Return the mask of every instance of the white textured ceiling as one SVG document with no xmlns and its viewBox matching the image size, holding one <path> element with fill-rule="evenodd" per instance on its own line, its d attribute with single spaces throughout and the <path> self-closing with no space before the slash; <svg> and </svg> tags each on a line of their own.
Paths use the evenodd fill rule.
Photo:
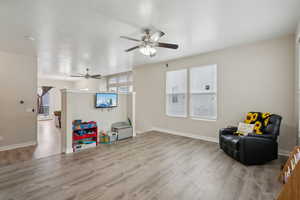
<svg viewBox="0 0 300 200">
<path fill-rule="evenodd" d="M 44 77 L 63 78 L 72 73 L 83 72 L 86 67 L 90 67 L 92 72 L 106 75 L 130 70 L 134 66 L 142 64 L 167 60 L 180 57 L 187 56 L 244 43 L 275 37 L 290 33 L 295 32 L 298 19 L 300 19 L 300 0 L 0 0 L 0 50 L 38 56 L 39 75 Z M 158 49 L 158 55 L 153 58 L 145 57 L 138 52 L 124 53 L 125 49 L 134 46 L 135 42 L 119 39 L 120 34 L 140 38 L 140 29 L 149 26 L 160 29 L 166 33 L 162 41 L 180 44 L 179 50 Z M 35 41 L 27 40 L 25 36 L 35 37 Z"/>
</svg>

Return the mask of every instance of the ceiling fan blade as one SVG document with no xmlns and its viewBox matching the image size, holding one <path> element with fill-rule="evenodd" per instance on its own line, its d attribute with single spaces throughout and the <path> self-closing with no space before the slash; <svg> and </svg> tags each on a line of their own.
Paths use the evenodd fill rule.
<svg viewBox="0 0 300 200">
<path fill-rule="evenodd" d="M 151 38 L 151 40 L 155 41 L 155 42 L 159 40 L 159 39 L 165 35 L 165 33 L 161 31 L 157 31 L 153 33 L 150 38 Z"/>
<path fill-rule="evenodd" d="M 159 47 L 166 48 L 174 49 L 178 49 L 179 46 L 177 44 L 163 43 L 157 43 L 158 48 Z"/>
<path fill-rule="evenodd" d="M 71 77 L 85 77 L 82 75 L 71 75 Z"/>
<path fill-rule="evenodd" d="M 125 36 L 120 36 L 120 38 L 129 40 L 139 42 L 140 42 L 142 41 L 134 38 L 133 38 Z"/>
<path fill-rule="evenodd" d="M 135 47 L 130 48 L 124 51 L 127 52 L 140 48 L 139 47 L 139 46 L 135 46 Z"/>
<path fill-rule="evenodd" d="M 89 78 L 98 79 L 102 79 L 102 77 L 91 77 Z"/>
<path fill-rule="evenodd" d="M 103 77 L 99 74 L 95 74 L 97 75 L 92 75 L 89 77 L 94 78 L 99 78 Z"/>
</svg>

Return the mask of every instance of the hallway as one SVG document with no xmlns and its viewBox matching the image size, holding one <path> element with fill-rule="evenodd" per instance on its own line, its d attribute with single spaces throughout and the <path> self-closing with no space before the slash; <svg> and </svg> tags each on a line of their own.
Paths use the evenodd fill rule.
<svg viewBox="0 0 300 200">
<path fill-rule="evenodd" d="M 61 137 L 60 129 L 56 128 L 54 122 L 54 120 L 46 120 L 44 121 L 38 121 L 38 144 L 35 150 L 34 154 L 34 158 L 40 158 L 61 153 Z"/>
</svg>

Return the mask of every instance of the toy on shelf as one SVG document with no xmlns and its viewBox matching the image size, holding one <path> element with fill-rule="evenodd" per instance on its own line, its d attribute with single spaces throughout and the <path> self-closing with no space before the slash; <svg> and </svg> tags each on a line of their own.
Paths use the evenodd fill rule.
<svg viewBox="0 0 300 200">
<path fill-rule="evenodd" d="M 73 123 L 73 151 L 75 152 L 92 147 L 96 147 L 98 143 L 98 130 L 97 123 L 94 121 L 86 122 L 82 122 L 82 120 L 74 120 Z"/>
<path fill-rule="evenodd" d="M 100 137 L 100 143 L 103 144 L 109 144 L 116 143 L 118 139 L 118 137 L 117 133 L 113 132 L 110 132 L 102 131 Z"/>
<path fill-rule="evenodd" d="M 103 144 L 109 144 L 109 136 L 107 132 L 103 131 L 102 130 L 100 137 L 100 143 Z"/>
</svg>

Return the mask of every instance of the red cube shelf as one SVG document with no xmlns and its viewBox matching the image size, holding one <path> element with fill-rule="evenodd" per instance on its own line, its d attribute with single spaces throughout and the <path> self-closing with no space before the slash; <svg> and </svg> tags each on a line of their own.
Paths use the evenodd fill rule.
<svg viewBox="0 0 300 200">
<path fill-rule="evenodd" d="M 73 131 L 72 135 L 73 143 L 73 152 L 78 151 L 78 147 L 83 145 L 85 144 L 80 144 L 80 140 L 84 140 L 82 142 L 86 141 L 86 140 L 90 141 L 94 141 L 98 146 L 98 130 L 96 122 L 92 121 L 90 122 L 85 122 L 81 124 L 75 126 L 74 124 L 73 127 Z M 81 135 L 79 133 L 78 135 L 79 131 L 83 131 L 88 132 Z M 82 148 L 84 148 L 83 146 Z M 82 147 L 79 147 L 80 148 Z"/>
<path fill-rule="evenodd" d="M 92 133 L 94 134 L 86 134 L 81 136 L 76 134 L 77 133 L 73 133 L 73 140 L 75 141 L 84 139 L 89 138 L 93 138 L 97 137 L 97 132 Z"/>
</svg>

